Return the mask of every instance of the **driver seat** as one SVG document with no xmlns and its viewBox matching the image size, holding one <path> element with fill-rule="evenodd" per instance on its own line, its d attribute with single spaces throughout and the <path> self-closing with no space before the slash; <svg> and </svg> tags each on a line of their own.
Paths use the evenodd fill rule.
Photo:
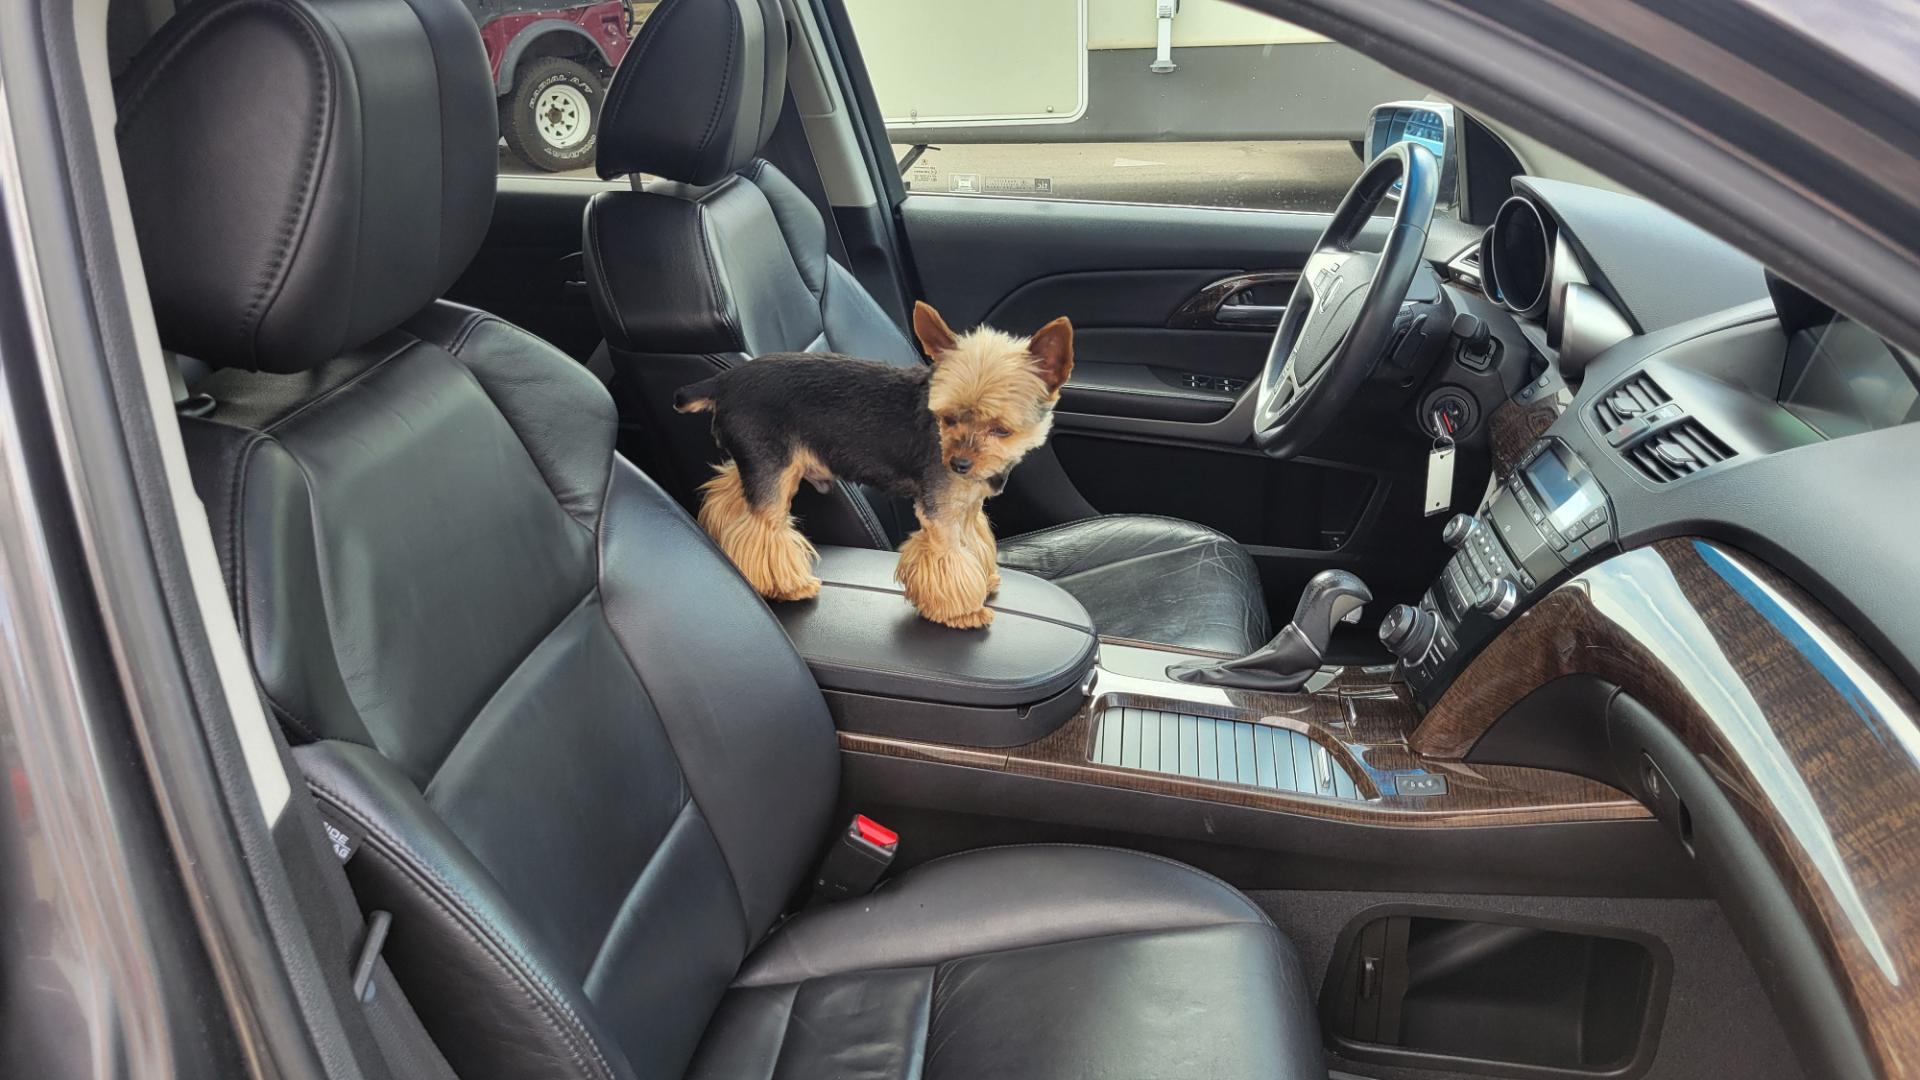
<svg viewBox="0 0 1920 1080">
<path fill-rule="evenodd" d="M 647 190 L 601 193 L 587 207 L 583 248 L 590 293 L 615 372 L 614 391 L 623 419 L 645 426 L 662 483 L 689 509 L 719 456 L 707 417 L 679 415 L 670 407 L 675 389 L 772 351 L 831 351 L 906 365 L 923 363 L 911 341 L 849 272 L 829 256 L 825 222 L 805 193 L 758 154 L 772 135 L 785 96 L 787 40 L 784 22 L 773 0 L 668 0 L 650 17 L 612 82 L 600 124 L 598 170 L 607 179 L 649 173 Z M 1192 522 L 1146 515 L 1113 515 L 1081 520 L 1000 541 L 1000 564 L 1053 580 L 1083 603 L 1103 636 L 1241 655 L 1267 641 L 1270 627 L 1257 567 L 1235 541 Z M 898 547 L 915 524 L 906 500 L 837 481 L 822 495 L 803 489 L 795 511 L 817 543 L 891 550 Z"/>
</svg>

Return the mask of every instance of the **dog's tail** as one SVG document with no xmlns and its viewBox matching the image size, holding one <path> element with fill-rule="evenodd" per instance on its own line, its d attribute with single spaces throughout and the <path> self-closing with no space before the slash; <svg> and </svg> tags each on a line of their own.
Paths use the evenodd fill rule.
<svg viewBox="0 0 1920 1080">
<path fill-rule="evenodd" d="M 710 411 L 713 407 L 718 388 L 718 375 L 680 388 L 674 396 L 673 407 L 679 413 L 694 413 Z"/>
</svg>

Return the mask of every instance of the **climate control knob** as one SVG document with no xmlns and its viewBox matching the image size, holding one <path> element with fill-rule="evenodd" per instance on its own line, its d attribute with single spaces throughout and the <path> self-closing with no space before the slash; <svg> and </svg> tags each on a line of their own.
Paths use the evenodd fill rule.
<svg viewBox="0 0 1920 1080">
<path fill-rule="evenodd" d="M 1450 547 L 1456 550 L 1463 549 L 1474 528 L 1479 522 L 1470 514 L 1460 513 L 1449 519 L 1443 528 L 1442 539 Z"/>
<path fill-rule="evenodd" d="M 1493 619 L 1502 619 L 1512 612 L 1517 605 L 1519 597 L 1518 588 L 1510 578 L 1498 577 L 1490 581 L 1472 600 L 1472 607 Z"/>
<path fill-rule="evenodd" d="M 1417 664 L 1425 657 L 1437 633 L 1438 619 L 1435 613 L 1404 604 L 1398 604 L 1391 608 L 1380 625 L 1378 635 L 1383 645 L 1398 658 L 1410 665 Z"/>
</svg>

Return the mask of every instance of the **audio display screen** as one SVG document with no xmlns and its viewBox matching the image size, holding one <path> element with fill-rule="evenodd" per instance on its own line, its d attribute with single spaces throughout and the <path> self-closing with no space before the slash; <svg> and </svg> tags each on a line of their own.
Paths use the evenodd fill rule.
<svg viewBox="0 0 1920 1080">
<path fill-rule="evenodd" d="M 1539 503 L 1548 523 L 1563 535 L 1570 538 L 1579 536 L 1584 530 L 1577 527 L 1578 523 L 1593 510 L 1603 505 L 1603 498 L 1597 483 L 1583 462 L 1563 458 L 1561 447 L 1554 445 L 1534 459 L 1525 469 L 1526 481 Z"/>
</svg>

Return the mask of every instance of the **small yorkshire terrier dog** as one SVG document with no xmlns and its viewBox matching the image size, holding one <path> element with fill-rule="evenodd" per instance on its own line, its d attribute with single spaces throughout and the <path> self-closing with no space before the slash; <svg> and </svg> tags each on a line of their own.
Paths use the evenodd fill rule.
<svg viewBox="0 0 1920 1080">
<path fill-rule="evenodd" d="M 803 479 L 822 490 L 836 477 L 912 499 L 920 528 L 902 544 L 896 578 L 923 617 L 962 630 L 987 626 L 993 617 L 985 602 L 999 586 L 995 540 L 982 506 L 986 498 L 1003 490 L 1009 470 L 1048 437 L 1055 403 L 1072 369 L 1072 328 L 1062 316 L 1024 340 L 983 325 L 957 336 L 932 307 L 921 301 L 914 307 L 913 328 L 932 366 L 909 368 L 829 354 L 784 353 L 762 357 L 678 390 L 673 406 L 681 413 L 712 411 L 714 435 L 726 459 L 701 489 L 700 523 L 759 593 L 776 601 L 817 596 L 821 583 L 812 570 L 817 552 L 795 526 L 789 507 Z"/>
</svg>

